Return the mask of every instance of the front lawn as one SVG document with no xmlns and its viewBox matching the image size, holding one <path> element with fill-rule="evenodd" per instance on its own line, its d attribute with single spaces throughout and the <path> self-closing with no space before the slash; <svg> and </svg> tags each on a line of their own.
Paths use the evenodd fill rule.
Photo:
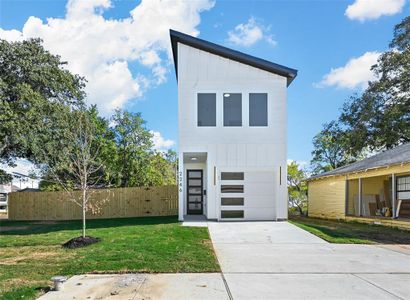
<svg viewBox="0 0 410 300">
<path fill-rule="evenodd" d="M 0 299 L 33 299 L 41 293 L 50 283 L 49 279 L 55 275 L 71 275 L 85 273 L 155 272 L 218 272 L 220 269 L 213 251 L 207 228 L 189 227 L 180 226 L 176 217 L 154 217 L 150 218 L 138 218 L 95 220 L 88 220 L 87 225 L 87 235 L 101 238 L 101 242 L 86 247 L 71 250 L 62 248 L 61 244 L 68 240 L 81 234 L 81 221 L 39 222 L 21 222 L 0 220 Z"/>
<path fill-rule="evenodd" d="M 410 244 L 410 232 L 406 230 L 402 230 L 395 228 L 379 225 L 372 225 L 355 222 L 350 222 L 301 217 L 290 218 L 291 223 L 327 241 L 331 243 L 354 244 Z"/>
</svg>

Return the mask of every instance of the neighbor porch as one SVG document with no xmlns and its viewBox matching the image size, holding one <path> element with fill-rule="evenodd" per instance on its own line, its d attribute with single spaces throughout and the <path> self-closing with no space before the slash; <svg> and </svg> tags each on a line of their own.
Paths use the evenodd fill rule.
<svg viewBox="0 0 410 300">
<path fill-rule="evenodd" d="M 410 228 L 410 173 L 393 173 L 389 174 L 383 173 L 376 176 L 371 176 L 365 173 L 350 174 L 346 181 L 346 220 L 358 221 L 368 223 L 400 227 Z"/>
</svg>

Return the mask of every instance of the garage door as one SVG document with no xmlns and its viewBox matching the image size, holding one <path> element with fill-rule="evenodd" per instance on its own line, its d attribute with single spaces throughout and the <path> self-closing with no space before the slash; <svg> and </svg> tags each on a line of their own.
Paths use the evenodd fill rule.
<svg viewBox="0 0 410 300">
<path fill-rule="evenodd" d="M 274 173 L 266 171 L 225 172 L 223 170 L 220 174 L 220 205 L 221 209 L 220 216 L 221 220 L 273 220 L 275 216 L 274 177 Z"/>
</svg>

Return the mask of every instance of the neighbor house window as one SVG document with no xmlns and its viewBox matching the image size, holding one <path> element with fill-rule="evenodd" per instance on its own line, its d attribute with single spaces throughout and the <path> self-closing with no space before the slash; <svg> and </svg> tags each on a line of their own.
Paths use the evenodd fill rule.
<svg viewBox="0 0 410 300">
<path fill-rule="evenodd" d="M 216 94 L 214 93 L 199 93 L 198 96 L 198 108 L 197 125 L 200 126 L 216 126 Z"/>
<path fill-rule="evenodd" d="M 224 122 L 224 126 L 242 126 L 242 95 L 239 93 L 224 93 L 223 98 L 223 105 L 224 113 L 223 111 Z"/>
<path fill-rule="evenodd" d="M 402 200 L 407 199 L 405 200 L 410 199 L 410 176 L 405 176 L 407 177 L 398 177 L 397 180 L 397 187 L 398 199 Z"/>
<path fill-rule="evenodd" d="M 267 101 L 267 94 L 265 93 L 250 93 L 249 96 L 249 126 L 266 126 L 268 125 L 267 114 L 268 116 Z"/>
</svg>

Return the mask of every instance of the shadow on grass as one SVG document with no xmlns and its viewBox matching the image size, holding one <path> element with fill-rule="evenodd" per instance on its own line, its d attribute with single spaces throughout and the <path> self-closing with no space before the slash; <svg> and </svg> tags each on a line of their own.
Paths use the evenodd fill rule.
<svg viewBox="0 0 410 300">
<path fill-rule="evenodd" d="M 0 235 L 26 235 L 47 233 L 68 230 L 81 230 L 82 226 L 82 220 L 58 221 L 18 221 L 0 220 Z M 87 220 L 87 229 L 93 229 L 108 228 L 126 226 L 134 226 L 155 225 L 177 223 L 178 221 L 177 216 L 162 216 L 160 217 L 142 217 L 128 218 L 106 219 L 93 219 Z"/>
<path fill-rule="evenodd" d="M 325 240 L 332 243 L 353 243 L 372 244 L 376 243 L 383 244 L 410 244 L 410 235 L 408 230 L 403 230 L 395 228 L 379 225 L 366 224 L 354 222 L 348 222 L 340 220 L 330 220 L 318 219 L 307 217 L 297 217 L 289 219 L 292 223 L 311 233 L 316 235 Z"/>
</svg>

